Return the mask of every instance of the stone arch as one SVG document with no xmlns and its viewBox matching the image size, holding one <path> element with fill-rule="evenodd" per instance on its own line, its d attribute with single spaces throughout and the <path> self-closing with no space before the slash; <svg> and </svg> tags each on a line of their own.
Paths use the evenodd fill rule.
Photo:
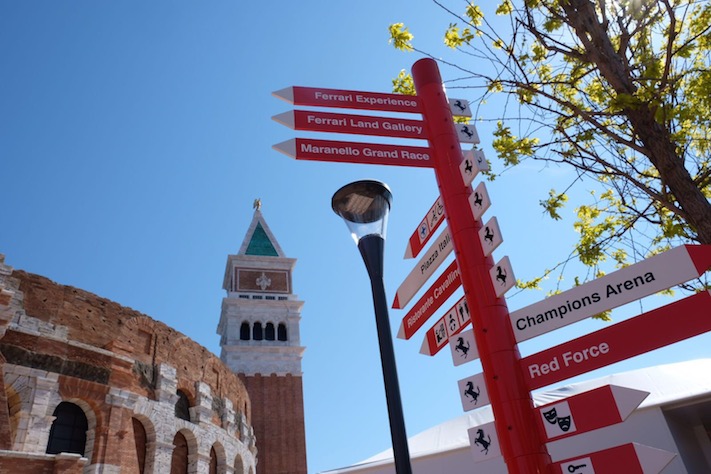
<svg viewBox="0 0 711 474">
<path fill-rule="evenodd" d="M 243 321 L 240 326 L 240 340 L 244 341 L 248 341 L 251 340 L 251 326 L 249 322 L 245 321 Z"/>
<path fill-rule="evenodd" d="M 184 428 L 177 431 L 173 438 L 173 451 L 171 459 L 171 467 L 170 474 L 185 474 L 194 472 L 195 465 L 194 460 L 198 454 L 198 439 L 190 429 Z"/>
<path fill-rule="evenodd" d="M 276 338 L 276 331 L 275 326 L 273 322 L 267 322 L 265 326 L 264 333 L 264 339 L 268 341 L 274 341 Z"/>
<path fill-rule="evenodd" d="M 288 340 L 287 327 L 285 323 L 279 323 L 277 329 L 277 340 L 280 341 L 286 341 Z"/>
<path fill-rule="evenodd" d="M 244 462 L 242 457 L 240 453 L 238 453 L 235 457 L 233 465 L 234 473 L 235 474 L 245 474 L 244 467 Z"/>
<path fill-rule="evenodd" d="M 156 348 L 156 335 L 160 330 L 156 321 L 146 316 L 139 316 L 129 319 L 123 326 L 122 337 L 132 349 L 131 356 L 146 355 L 154 355 Z"/>
<path fill-rule="evenodd" d="M 210 447 L 210 474 L 226 474 L 227 470 L 226 456 L 226 452 L 224 446 L 218 440 Z"/>
<path fill-rule="evenodd" d="M 194 400 L 187 391 L 179 387 L 176 391 L 177 399 L 174 406 L 174 414 L 176 418 L 182 419 L 186 421 L 191 421 L 190 410 L 191 407 L 194 406 Z"/>
<path fill-rule="evenodd" d="M 252 333 L 252 339 L 256 341 L 262 341 L 264 338 L 264 331 L 262 323 L 258 321 L 254 323 Z"/>
<path fill-rule="evenodd" d="M 154 423 L 146 416 L 142 414 L 133 412 L 132 417 L 132 425 L 134 444 L 136 449 L 135 453 L 137 460 L 137 464 L 139 467 L 139 474 L 150 474 L 154 472 L 154 461 L 156 453 L 156 433 Z"/>
</svg>

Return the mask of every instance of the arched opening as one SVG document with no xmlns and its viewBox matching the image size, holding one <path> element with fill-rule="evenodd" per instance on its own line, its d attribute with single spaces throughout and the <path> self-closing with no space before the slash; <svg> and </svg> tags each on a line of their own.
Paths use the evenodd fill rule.
<svg viewBox="0 0 711 474">
<path fill-rule="evenodd" d="M 263 328 L 261 322 L 257 322 L 254 324 L 253 331 L 253 339 L 259 341 L 263 340 Z"/>
<path fill-rule="evenodd" d="M 281 322 L 278 326 L 277 333 L 277 337 L 279 341 L 287 341 L 287 329 L 285 324 Z"/>
<path fill-rule="evenodd" d="M 270 322 L 266 324 L 265 331 L 265 339 L 269 341 L 274 341 L 275 339 L 275 328 L 273 323 Z"/>
<path fill-rule="evenodd" d="M 188 443 L 183 433 L 177 432 L 173 440 L 173 451 L 171 461 L 171 467 L 170 474 L 187 474 L 188 470 Z"/>
<path fill-rule="evenodd" d="M 209 474 L 217 474 L 217 454 L 213 446 L 210 451 L 210 453 Z"/>
<path fill-rule="evenodd" d="M 243 322 L 240 327 L 240 340 L 241 340 L 245 341 L 250 340 L 250 326 L 248 322 Z"/>
<path fill-rule="evenodd" d="M 244 474 L 244 464 L 241 456 L 239 454 L 235 457 L 234 466 L 234 473 L 237 474 Z"/>
<path fill-rule="evenodd" d="M 190 414 L 189 410 L 190 406 L 190 402 L 188 397 L 186 393 L 181 390 L 177 390 L 178 399 L 175 405 L 175 417 L 188 421 L 190 421 Z"/>
<path fill-rule="evenodd" d="M 136 464 L 138 467 L 139 474 L 143 474 L 145 471 L 145 464 L 147 448 L 147 435 L 144 425 L 136 418 L 132 416 L 132 423 L 134 439 Z"/>
<path fill-rule="evenodd" d="M 86 416 L 80 407 L 70 402 L 61 402 L 52 413 L 55 418 L 51 428 L 46 453 L 51 454 L 57 454 L 63 452 L 84 455 L 86 444 L 86 436 L 88 428 L 88 422 Z"/>
</svg>

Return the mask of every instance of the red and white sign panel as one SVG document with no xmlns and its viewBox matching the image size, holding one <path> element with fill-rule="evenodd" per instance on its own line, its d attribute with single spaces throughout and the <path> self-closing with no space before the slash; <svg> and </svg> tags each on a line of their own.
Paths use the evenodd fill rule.
<svg viewBox="0 0 711 474">
<path fill-rule="evenodd" d="M 490 273 L 491 280 L 497 297 L 500 298 L 510 289 L 516 285 L 516 281 L 512 266 L 509 257 L 505 256 L 491 268 Z"/>
<path fill-rule="evenodd" d="M 474 427 L 468 430 L 471 451 L 476 463 L 490 460 L 502 456 L 498 439 L 495 428 L 494 421 L 486 424 Z"/>
<path fill-rule="evenodd" d="M 397 336 L 399 338 L 410 339 L 434 313 L 456 290 L 461 284 L 461 279 L 456 260 L 454 260 L 443 273 L 410 310 L 402 321 Z"/>
<path fill-rule="evenodd" d="M 399 94 L 355 91 L 334 89 L 293 86 L 271 93 L 276 97 L 298 106 L 312 106 L 383 111 L 414 113 L 420 113 L 419 100 L 417 96 Z M 449 99 L 450 109 L 455 116 L 471 117 L 472 113 L 468 101 L 461 99 Z"/>
<path fill-rule="evenodd" d="M 482 216 L 490 206 L 491 202 L 484 182 L 480 182 L 469 197 L 469 203 L 471 207 L 473 216 L 474 216 L 475 220 L 481 220 Z"/>
<path fill-rule="evenodd" d="M 272 148 L 292 158 L 299 160 L 372 164 L 430 168 L 434 166 L 430 148 L 423 147 L 378 144 L 296 138 L 274 145 Z"/>
<path fill-rule="evenodd" d="M 384 111 L 420 113 L 419 99 L 415 96 L 388 93 L 366 92 L 334 89 L 293 86 L 274 92 L 273 95 L 292 104 L 300 106 L 312 106 Z"/>
<path fill-rule="evenodd" d="M 293 110 L 272 117 L 274 120 L 295 130 L 379 136 L 406 138 L 426 139 L 424 122 L 416 120 L 396 118 L 379 117 L 299 110 Z"/>
<path fill-rule="evenodd" d="M 460 170 L 465 187 L 470 185 L 479 172 L 488 171 L 489 165 L 482 150 L 473 149 L 464 153 L 462 162 L 460 164 Z"/>
<path fill-rule="evenodd" d="M 622 422 L 630 415 L 650 393 L 613 385 L 607 385 L 555 402 L 536 408 L 547 442 L 594 430 Z"/>
<path fill-rule="evenodd" d="M 479 231 L 479 236 L 484 256 L 489 256 L 503 241 L 496 217 L 492 217 Z"/>
<path fill-rule="evenodd" d="M 711 245 L 684 245 L 672 249 L 594 280 L 510 313 L 511 323 L 517 342 L 523 341 L 616 307 L 669 288 L 702 275 L 711 265 Z"/>
<path fill-rule="evenodd" d="M 421 354 L 433 356 L 448 344 L 449 339 L 462 331 L 471 321 L 471 317 L 466 297 L 462 297 L 450 310 L 427 331 L 420 349 Z"/>
<path fill-rule="evenodd" d="M 711 295 L 708 290 L 694 295 L 605 328 L 524 358 L 520 362 L 524 377 L 530 390 L 546 386 L 676 342 L 711 331 L 711 318 L 707 317 L 711 311 Z"/>
<path fill-rule="evenodd" d="M 456 366 L 478 359 L 479 355 L 473 331 L 472 328 L 452 337 L 449 341 L 453 363 Z"/>
<path fill-rule="evenodd" d="M 670 452 L 634 443 L 627 444 L 588 454 L 580 457 L 565 460 L 552 464 L 553 472 L 557 474 L 606 474 L 613 473 L 636 474 L 658 474 L 671 462 L 676 455 Z"/>
<path fill-rule="evenodd" d="M 398 309 L 404 308 L 440 266 L 452 251 L 453 247 L 449 231 L 446 226 L 439 237 L 435 240 L 397 290 L 392 307 Z"/>
<path fill-rule="evenodd" d="M 444 220 L 445 214 L 443 202 L 440 195 L 435 202 L 410 238 L 404 256 L 405 259 L 416 257 L 429 240 L 435 231 Z"/>
<path fill-rule="evenodd" d="M 488 405 L 490 402 L 486 388 L 485 380 L 483 372 L 458 381 L 458 384 L 463 410 L 468 411 Z"/>
</svg>

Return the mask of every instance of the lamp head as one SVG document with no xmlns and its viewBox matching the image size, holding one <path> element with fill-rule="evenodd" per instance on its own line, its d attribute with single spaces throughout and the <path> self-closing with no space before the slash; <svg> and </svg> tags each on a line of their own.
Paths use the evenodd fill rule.
<svg viewBox="0 0 711 474">
<path fill-rule="evenodd" d="M 335 193 L 332 199 L 332 208 L 346 223 L 356 244 L 365 236 L 375 235 L 385 239 L 387 220 L 392 200 L 392 195 L 388 187 L 382 182 L 371 180 L 362 180 L 345 185 Z"/>
</svg>

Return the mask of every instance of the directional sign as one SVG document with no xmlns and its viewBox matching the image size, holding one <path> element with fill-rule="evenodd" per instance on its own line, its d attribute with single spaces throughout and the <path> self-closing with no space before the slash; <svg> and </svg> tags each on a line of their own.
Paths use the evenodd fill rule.
<svg viewBox="0 0 711 474">
<path fill-rule="evenodd" d="M 516 281 L 510 261 L 508 256 L 506 256 L 495 264 L 490 271 L 491 280 L 497 297 L 501 297 L 510 289 L 516 285 Z"/>
<path fill-rule="evenodd" d="M 435 231 L 444 220 L 445 215 L 443 202 L 439 196 L 430 209 L 425 217 L 420 223 L 417 229 L 410 238 L 404 256 L 405 259 L 416 257 L 428 241 Z"/>
<path fill-rule="evenodd" d="M 464 182 L 464 186 L 468 186 L 473 180 L 479 172 L 489 170 L 489 164 L 485 157 L 483 151 L 477 149 L 473 149 L 464 153 L 464 158 L 460 165 L 460 171 Z"/>
<path fill-rule="evenodd" d="M 397 290 L 392 307 L 398 309 L 405 307 L 413 297 L 440 266 L 453 249 L 449 230 L 446 226 L 439 237 L 435 240 Z"/>
<path fill-rule="evenodd" d="M 388 165 L 418 167 L 425 167 L 429 168 L 433 166 L 430 148 L 422 147 L 335 141 L 296 138 L 274 145 L 272 148 L 294 159 L 302 160 Z"/>
<path fill-rule="evenodd" d="M 537 408 L 545 435 L 546 441 L 556 440 L 623 422 L 639 405 L 650 393 L 613 385 L 607 385 L 570 397 L 558 402 L 553 402 Z"/>
<path fill-rule="evenodd" d="M 706 332 L 711 331 L 711 318 L 707 317 L 711 311 L 711 295 L 709 291 L 705 291 L 648 312 L 546 350 L 521 359 L 520 364 L 529 389 L 534 390 L 608 365 Z"/>
<path fill-rule="evenodd" d="M 458 384 L 463 410 L 468 411 L 488 405 L 490 402 L 486 388 L 485 380 L 483 372 L 460 380 L 459 379 Z"/>
<path fill-rule="evenodd" d="M 553 472 L 561 474 L 601 474 L 614 473 L 637 474 L 658 474 L 667 466 L 676 455 L 670 452 L 634 443 L 627 444 L 588 454 L 583 456 L 562 461 L 553 464 Z"/>
<path fill-rule="evenodd" d="M 385 111 L 420 113 L 419 99 L 415 96 L 397 94 L 355 91 L 294 86 L 273 92 L 273 95 L 292 104 L 302 106 L 313 106 Z"/>
<path fill-rule="evenodd" d="M 475 144 L 479 144 L 480 140 L 476 128 L 473 124 L 455 124 L 456 131 L 460 142 L 464 143 Z"/>
<path fill-rule="evenodd" d="M 367 92 L 346 90 L 293 86 L 271 93 L 276 97 L 286 101 L 294 105 L 327 107 L 398 112 L 420 113 L 420 108 L 418 96 L 387 93 Z M 461 99 L 449 99 L 450 109 L 455 116 L 472 117 L 468 101 Z"/>
<path fill-rule="evenodd" d="M 711 265 L 711 245 L 684 245 L 672 249 L 579 286 L 526 307 L 510 313 L 511 324 L 517 341 L 520 342 L 652 294 L 664 290 L 702 275 Z"/>
<path fill-rule="evenodd" d="M 472 117 L 472 113 L 469 104 L 468 100 L 458 99 L 448 99 L 449 105 L 453 115 L 463 117 Z"/>
<path fill-rule="evenodd" d="M 500 449 L 499 443 L 495 428 L 494 421 L 486 424 L 474 427 L 468 430 L 468 434 L 470 442 L 471 451 L 475 462 L 487 461 L 502 455 Z"/>
<path fill-rule="evenodd" d="M 469 203 L 471 207 L 473 215 L 476 220 L 480 220 L 483 215 L 490 206 L 491 202 L 484 182 L 480 182 L 469 197 Z"/>
<path fill-rule="evenodd" d="M 299 110 L 285 112 L 271 118 L 295 130 L 381 136 L 426 139 L 424 122 L 416 120 L 396 118 L 379 117 Z"/>
<path fill-rule="evenodd" d="M 399 338 L 410 339 L 432 315 L 454 292 L 461 284 L 460 273 L 455 259 L 443 273 L 410 310 L 402 321 L 397 336 Z"/>
<path fill-rule="evenodd" d="M 457 366 L 479 359 L 479 355 L 473 331 L 474 330 L 470 329 L 450 338 L 449 342 L 454 365 Z"/>
<path fill-rule="evenodd" d="M 503 241 L 496 217 L 492 217 L 479 231 L 479 236 L 484 256 L 489 256 Z"/>
<path fill-rule="evenodd" d="M 468 304 L 465 297 L 462 297 L 450 310 L 427 331 L 420 349 L 421 354 L 433 356 L 443 348 L 448 343 L 449 339 L 459 333 L 471 322 L 471 318 Z"/>
</svg>

